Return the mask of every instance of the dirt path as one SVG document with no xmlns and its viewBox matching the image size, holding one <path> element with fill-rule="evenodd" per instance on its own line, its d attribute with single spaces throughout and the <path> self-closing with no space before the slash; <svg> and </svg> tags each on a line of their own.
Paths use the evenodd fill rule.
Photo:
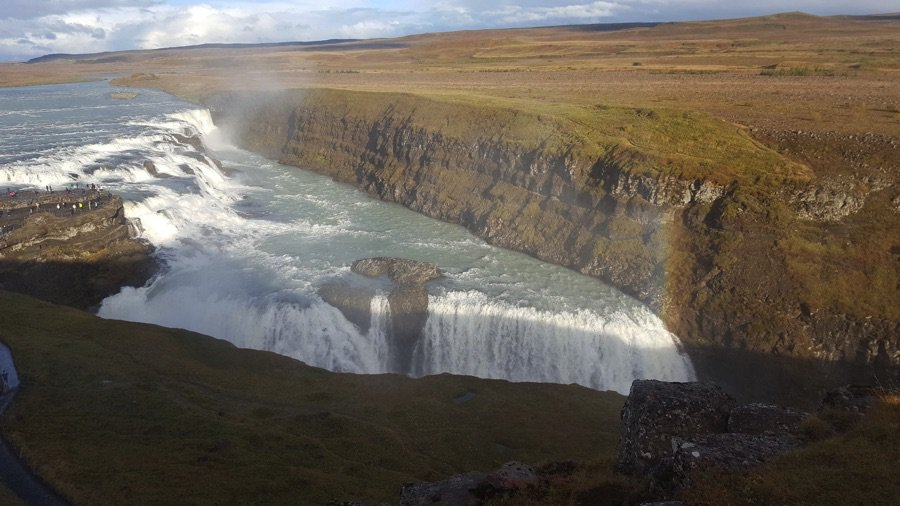
<svg viewBox="0 0 900 506">
<path fill-rule="evenodd" d="M 29 505 L 45 505 L 52 506 L 70 504 L 51 489 L 20 460 L 8 443 L 0 438 L 0 480 L 14 493 Z M 3 392 L 0 396 L 0 416 L 6 411 L 18 391 L 19 381 L 13 362 L 10 350 L 4 345 L 0 344 L 0 375 L 5 374 L 5 378 Z"/>
</svg>

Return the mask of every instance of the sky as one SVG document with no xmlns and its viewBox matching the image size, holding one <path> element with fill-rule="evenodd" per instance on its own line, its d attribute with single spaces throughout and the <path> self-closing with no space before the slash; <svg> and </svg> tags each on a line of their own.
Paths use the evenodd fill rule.
<svg viewBox="0 0 900 506">
<path fill-rule="evenodd" d="M 645 21 L 671 21 L 743 17 L 797 10 L 819 15 L 900 12 L 900 0 L 755 0 L 748 2 L 737 0 L 520 0 L 516 1 L 452 0 L 262 0 L 0 0 L 0 61 L 20 61 L 50 53 L 81 53 L 180 46 L 216 42 L 247 43 L 319 40 L 333 38 L 367 38 L 392 37 L 418 33 L 467 29 Z"/>
</svg>

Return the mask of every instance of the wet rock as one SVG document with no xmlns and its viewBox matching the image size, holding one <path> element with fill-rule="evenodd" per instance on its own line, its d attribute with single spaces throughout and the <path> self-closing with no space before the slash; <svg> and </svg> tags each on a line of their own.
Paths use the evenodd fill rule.
<svg viewBox="0 0 900 506">
<path fill-rule="evenodd" d="M 800 440 L 789 434 L 776 434 L 772 433 L 758 434 L 727 433 L 702 435 L 688 439 L 674 438 L 673 443 L 673 458 L 672 463 L 673 481 L 681 487 L 689 485 L 692 473 L 715 470 L 726 473 L 735 473 L 765 462 L 773 458 L 795 450 L 800 447 Z"/>
<path fill-rule="evenodd" d="M 409 286 L 423 285 L 427 282 L 442 277 L 441 273 L 435 264 L 400 258 L 384 257 L 356 260 L 351 267 L 352 271 L 368 277 L 375 277 L 386 276 L 392 281 L 400 285 Z"/>
<path fill-rule="evenodd" d="M 395 284 L 388 296 L 391 318 L 389 336 L 394 372 L 407 373 L 411 371 L 412 354 L 416 344 L 421 337 L 428 315 L 428 296 L 425 283 L 443 276 L 435 264 L 400 258 L 380 257 L 358 260 L 352 264 L 351 270 L 364 276 L 375 278 L 385 276 Z"/>
<path fill-rule="evenodd" d="M 729 414 L 734 404 L 734 399 L 716 385 L 707 383 L 672 383 L 653 380 L 638 380 L 632 383 L 631 390 L 622 411 L 622 437 L 618 461 L 623 470 L 639 473 L 644 473 L 658 466 L 672 454 L 672 438 L 690 438 L 694 436 L 725 432 L 728 427 Z"/>
<path fill-rule="evenodd" d="M 731 411 L 728 423 L 728 432 L 750 434 L 761 434 L 769 432 L 788 434 L 800 436 L 802 432 L 801 424 L 810 414 L 801 411 L 769 404 L 755 403 L 736 407 Z"/>
<path fill-rule="evenodd" d="M 318 295 L 327 303 L 337 308 L 347 320 L 356 325 L 362 334 L 366 334 L 369 330 L 371 322 L 371 301 L 375 294 L 375 290 L 369 287 L 360 286 L 343 280 L 332 280 L 323 284 L 317 291 Z"/>
</svg>

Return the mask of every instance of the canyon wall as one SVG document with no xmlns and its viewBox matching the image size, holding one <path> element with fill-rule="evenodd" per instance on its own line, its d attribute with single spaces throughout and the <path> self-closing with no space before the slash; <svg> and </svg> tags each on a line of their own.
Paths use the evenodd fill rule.
<svg viewBox="0 0 900 506">
<path fill-rule="evenodd" d="M 823 283 L 797 265 L 818 261 L 814 251 L 792 246 L 797 226 L 815 235 L 824 226 L 812 221 L 809 198 L 799 210 L 795 200 L 784 196 L 810 191 L 811 182 L 686 177 L 675 170 L 660 170 L 640 148 L 626 143 L 597 145 L 587 136 L 571 135 L 572 126 L 562 118 L 513 109 L 403 95 L 319 90 L 268 95 L 219 95 L 206 100 L 215 120 L 239 145 L 286 164 L 314 170 L 355 186 L 383 200 L 395 202 L 432 217 L 459 224 L 493 244 L 523 252 L 603 280 L 650 305 L 684 343 L 701 373 L 740 392 L 746 386 L 727 381 L 737 371 L 756 376 L 761 366 L 778 370 L 759 383 L 780 390 L 785 382 L 797 385 L 810 372 L 839 381 L 877 372 L 881 378 L 894 378 L 900 358 L 897 319 L 889 290 L 883 307 L 843 302 L 839 293 L 811 299 L 810 283 Z M 894 197 L 891 186 L 874 193 L 858 206 L 857 215 L 885 213 L 883 204 Z M 883 217 L 889 228 L 898 222 L 896 211 Z M 891 251 L 878 252 L 890 265 Z M 766 149 L 748 140 L 746 149 Z M 873 274 L 861 266 L 863 282 Z"/>
</svg>

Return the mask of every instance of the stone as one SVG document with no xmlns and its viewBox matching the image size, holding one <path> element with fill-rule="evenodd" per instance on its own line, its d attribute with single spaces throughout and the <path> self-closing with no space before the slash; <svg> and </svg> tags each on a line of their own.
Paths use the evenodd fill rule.
<svg viewBox="0 0 900 506">
<path fill-rule="evenodd" d="M 402 487 L 400 506 L 439 505 L 447 506 L 466 506 L 483 504 L 485 499 L 493 497 L 509 497 L 540 483 L 540 477 L 531 466 L 513 461 L 505 464 L 498 470 L 489 474 L 474 472 L 458 475 L 442 481 L 426 483 L 408 483 Z"/>
<path fill-rule="evenodd" d="M 419 506 L 440 504 L 446 506 L 474 506 L 480 504 L 481 500 L 474 493 L 487 476 L 483 473 L 472 472 L 455 476 L 439 482 L 411 483 L 404 484 L 401 491 L 400 506 Z"/>
<path fill-rule="evenodd" d="M 793 435 L 769 433 L 761 434 L 726 433 L 699 435 L 690 439 L 674 438 L 672 445 L 673 454 L 672 463 L 673 482 L 679 487 L 689 486 L 692 472 L 714 470 L 726 473 L 735 473 L 765 462 L 773 458 L 795 450 L 801 446 L 800 440 Z"/>
<path fill-rule="evenodd" d="M 831 410 L 848 412 L 862 414 L 866 412 L 878 402 L 881 391 L 876 387 L 857 385 L 846 385 L 826 392 L 821 403 L 820 411 Z"/>
<path fill-rule="evenodd" d="M 802 434 L 802 422 L 811 415 L 801 411 L 769 404 L 754 403 L 736 407 L 731 411 L 728 423 L 728 432 L 749 434 L 778 433 L 784 433 L 798 436 Z"/>
<path fill-rule="evenodd" d="M 637 380 L 632 383 L 630 392 L 622 411 L 622 435 L 618 463 L 621 469 L 638 474 L 647 472 L 658 466 L 672 454 L 672 438 L 688 439 L 695 436 L 726 432 L 729 415 L 735 401 L 717 385 L 697 382 L 683 383 L 672 383 L 653 380 Z"/>
<path fill-rule="evenodd" d="M 392 281 L 400 285 L 408 286 L 423 285 L 427 282 L 442 277 L 442 274 L 435 264 L 402 258 L 384 257 L 378 257 L 359 260 L 355 261 L 351 266 L 352 271 L 368 277 L 375 277 L 386 276 Z"/>
<path fill-rule="evenodd" d="M 537 484 L 540 479 L 534 468 L 520 462 L 513 461 L 504 464 L 500 470 L 488 476 L 487 483 L 494 492 L 505 492 L 527 488 Z"/>
</svg>

